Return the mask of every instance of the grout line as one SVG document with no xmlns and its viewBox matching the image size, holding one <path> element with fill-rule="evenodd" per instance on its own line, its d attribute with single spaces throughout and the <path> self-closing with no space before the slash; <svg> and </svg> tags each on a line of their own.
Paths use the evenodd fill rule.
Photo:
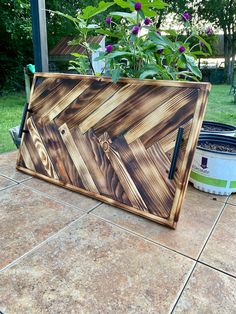
<svg viewBox="0 0 236 314">
<path fill-rule="evenodd" d="M 186 281 L 183 286 L 183 287 L 180 292 L 177 298 L 176 299 L 176 300 L 171 311 L 170 310 L 170 314 L 174 313 L 174 311 L 184 291 L 194 271 L 196 267 L 197 263 L 197 261 L 195 261 L 195 263 Z"/>
<path fill-rule="evenodd" d="M 91 209 L 87 211 L 87 214 L 90 214 L 91 212 L 104 204 L 105 203 L 101 202 L 100 203 L 96 205 Z M 1 313 L 0 312 L 0 314 L 1 314 Z"/>
<path fill-rule="evenodd" d="M 120 229 L 125 231 L 130 234 L 134 235 L 144 240 L 161 247 L 166 249 L 169 251 L 176 253 L 180 255 L 196 262 L 196 259 L 185 254 L 175 250 L 171 248 L 153 240 L 136 232 L 121 226 L 104 218 L 97 215 L 93 213 L 90 213 L 90 215 L 92 215 Z"/>
<path fill-rule="evenodd" d="M 36 189 L 28 186 L 23 183 L 20 185 L 46 198 L 53 200 L 62 205 L 74 208 L 75 209 L 77 209 L 87 213 L 88 212 L 94 209 L 99 205 L 101 205 L 101 203 L 96 204 L 95 206 L 86 210 L 74 205 L 68 203 L 60 200 L 58 200 L 58 198 L 52 196 L 46 193 Z M 84 196 L 82 194 L 76 193 L 80 196 Z M 67 191 L 69 191 L 68 189 Z"/>
<path fill-rule="evenodd" d="M 14 260 L 10 263 L 5 266 L 1 269 L 0 270 L 0 274 L 6 270 L 10 268 L 26 257 L 30 256 L 30 255 L 36 251 L 48 242 L 55 238 L 63 232 L 71 227 L 71 225 L 75 224 L 76 223 L 87 215 L 87 213 L 84 213 L 84 214 L 69 223 L 61 229 L 60 229 L 55 233 L 44 240 L 40 243 L 35 246 L 27 252 L 22 255 Z"/>
<path fill-rule="evenodd" d="M 223 270 L 217 268 L 211 265 L 201 261 L 197 261 L 198 264 L 201 264 L 214 270 L 224 274 L 235 279 L 236 279 L 236 275 L 233 275 Z"/>
<path fill-rule="evenodd" d="M 227 205 L 227 204 L 226 202 L 223 206 L 216 219 L 207 237 L 204 244 L 203 245 L 203 246 L 197 258 L 197 261 L 199 261 L 199 259 L 205 248 L 212 234 L 215 229 L 215 228 L 223 213 L 225 208 Z"/>
<path fill-rule="evenodd" d="M 13 184 L 12 184 L 8 186 L 1 188 L 0 187 L 0 192 L 4 191 L 10 188 L 14 187 L 18 185 L 19 184 L 15 183 Z M 0 314 L 1 314 L 1 313 L 0 312 Z"/>
<path fill-rule="evenodd" d="M 0 173 L 0 176 L 2 176 L 7 179 L 11 180 L 16 183 L 20 184 L 33 178 L 33 177 L 26 178 L 20 181 L 17 181 L 17 180 L 5 175 L 5 174 Z M 18 173 L 17 171 L 16 173 Z"/>
</svg>

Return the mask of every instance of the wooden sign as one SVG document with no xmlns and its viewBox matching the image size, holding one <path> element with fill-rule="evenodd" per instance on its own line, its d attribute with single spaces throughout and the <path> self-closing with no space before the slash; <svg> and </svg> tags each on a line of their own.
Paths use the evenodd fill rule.
<svg viewBox="0 0 236 314">
<path fill-rule="evenodd" d="M 204 83 L 126 79 L 122 79 L 115 83 L 109 78 L 49 73 L 37 73 L 34 78 L 31 94 L 29 109 L 25 123 L 25 132 L 23 136 L 17 164 L 17 169 L 50 182 L 84 194 L 169 226 L 175 228 L 186 190 L 193 157 L 206 105 L 210 84 Z"/>
</svg>

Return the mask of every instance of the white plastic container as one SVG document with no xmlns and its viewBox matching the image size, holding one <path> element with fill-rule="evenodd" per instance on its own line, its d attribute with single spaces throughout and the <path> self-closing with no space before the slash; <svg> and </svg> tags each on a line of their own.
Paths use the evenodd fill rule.
<svg viewBox="0 0 236 314">
<path fill-rule="evenodd" d="M 203 148 L 198 146 L 196 150 L 193 162 L 192 170 L 190 176 L 190 180 L 197 189 L 214 194 L 223 195 L 229 195 L 236 192 L 236 153 L 228 152 L 223 152 L 215 151 Z M 209 142 L 215 144 L 221 144 L 223 143 L 232 145 L 236 147 L 236 138 L 226 136 L 216 135 L 201 135 L 198 143 L 205 142 Z"/>
</svg>

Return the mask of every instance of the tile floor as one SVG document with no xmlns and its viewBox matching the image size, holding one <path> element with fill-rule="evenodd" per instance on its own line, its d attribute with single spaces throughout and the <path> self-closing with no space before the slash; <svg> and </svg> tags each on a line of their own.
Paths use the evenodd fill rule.
<svg viewBox="0 0 236 314">
<path fill-rule="evenodd" d="M 124 314 L 207 313 L 236 313 L 236 194 L 229 197 L 219 197 L 201 192 L 189 186 L 178 226 L 175 231 L 111 206 L 106 205 L 86 197 L 49 184 L 21 173 L 15 170 L 16 152 L 0 155 L 0 313 L 7 314 L 61 313 Z"/>
</svg>

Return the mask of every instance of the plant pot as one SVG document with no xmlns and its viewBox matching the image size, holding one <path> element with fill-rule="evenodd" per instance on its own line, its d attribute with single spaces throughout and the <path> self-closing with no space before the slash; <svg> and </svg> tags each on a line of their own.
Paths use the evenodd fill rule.
<svg viewBox="0 0 236 314">
<path fill-rule="evenodd" d="M 236 127 L 234 126 L 222 123 L 210 121 L 203 121 L 201 132 L 201 134 L 204 134 L 209 135 L 207 134 L 219 135 L 232 136 L 232 137 L 236 136 Z"/>
<path fill-rule="evenodd" d="M 236 192 L 236 139 L 232 137 L 219 135 L 210 135 L 200 135 L 197 148 L 195 154 L 193 162 L 192 170 L 190 176 L 190 182 L 192 182 L 195 188 L 207 192 L 220 195 L 229 195 L 232 193 Z M 205 144 L 209 142 L 212 146 L 217 145 L 228 145 L 234 149 L 235 151 L 231 152 L 221 151 L 217 151 L 214 149 L 208 149 L 200 146 Z"/>
</svg>

